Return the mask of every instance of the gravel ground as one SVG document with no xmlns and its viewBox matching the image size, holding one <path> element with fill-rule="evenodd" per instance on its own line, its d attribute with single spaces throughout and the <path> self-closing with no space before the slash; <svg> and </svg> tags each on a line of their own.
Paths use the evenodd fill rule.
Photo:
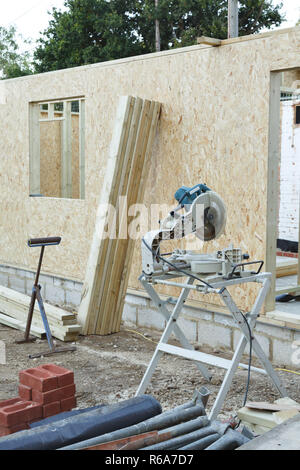
<svg viewBox="0 0 300 470">
<path fill-rule="evenodd" d="M 76 387 L 77 405 L 79 409 L 101 404 L 111 404 L 134 396 L 146 368 L 150 361 L 160 334 L 152 330 L 143 329 L 135 330 L 123 328 L 120 333 L 103 337 L 93 335 L 80 338 L 76 345 L 76 351 L 61 353 L 37 359 L 29 359 L 27 354 L 48 351 L 47 340 L 38 340 L 34 343 L 22 344 L 15 344 L 16 339 L 22 339 L 23 333 L 4 326 L 0 325 L 0 339 L 6 343 L 6 365 L 0 365 L 0 401 L 18 396 L 18 374 L 21 370 L 47 363 L 55 363 L 74 371 Z M 225 370 L 209 367 L 214 376 L 209 383 L 202 377 L 193 363 L 184 359 L 165 354 L 160 361 L 146 393 L 151 394 L 161 403 L 163 410 L 170 409 L 191 399 L 194 391 L 205 385 L 211 393 L 208 403 L 208 410 L 212 405 L 221 385 Z M 243 403 L 247 378 L 247 370 L 238 369 L 219 418 L 234 416 Z M 279 395 L 266 376 L 252 372 L 248 400 L 273 402 Z M 280 378 L 288 390 L 290 398 L 300 402 L 300 375 L 279 371 Z M 204 352 L 212 353 L 230 359 L 231 355 L 222 350 L 200 349 Z M 67 344 L 57 341 L 57 345 L 62 346 Z M 253 365 L 260 366 L 254 358 Z"/>
</svg>

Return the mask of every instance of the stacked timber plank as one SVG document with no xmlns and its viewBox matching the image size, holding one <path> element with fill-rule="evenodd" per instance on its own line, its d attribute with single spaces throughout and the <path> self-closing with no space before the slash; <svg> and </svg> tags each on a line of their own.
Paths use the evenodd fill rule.
<svg viewBox="0 0 300 470">
<path fill-rule="evenodd" d="M 123 222 L 127 222 L 127 211 L 118 206 L 122 197 L 127 197 L 127 207 L 142 202 L 152 149 L 161 107 L 160 103 L 129 96 L 120 98 L 110 150 L 107 162 L 107 168 L 99 203 L 93 240 L 87 265 L 82 300 L 79 308 L 78 319 L 83 328 L 83 334 L 96 334 L 105 335 L 119 331 L 120 327 L 123 307 L 128 281 L 134 245 L 134 240 L 130 239 L 127 235 L 110 238 L 106 236 L 105 229 L 112 221 L 112 214 L 103 214 L 103 205 L 108 204 L 118 210 L 119 229 L 123 226 Z"/>
<path fill-rule="evenodd" d="M 297 274 L 298 272 L 298 260 L 299 259 L 295 258 L 282 257 L 282 260 L 277 259 L 280 257 L 277 257 L 276 264 L 276 277 L 278 278 Z"/>
<path fill-rule="evenodd" d="M 242 423 L 249 429 L 256 434 L 260 435 L 265 433 L 282 423 L 299 414 L 300 410 L 300 405 L 295 401 L 287 397 L 275 400 L 274 403 L 258 402 L 252 402 L 246 403 L 246 406 L 240 409 L 237 414 Z"/>
<path fill-rule="evenodd" d="M 0 323 L 20 330 L 25 331 L 31 297 L 0 285 Z M 49 304 L 44 303 L 46 313 L 52 336 L 63 341 L 75 341 L 78 337 L 81 331 L 81 327 L 77 322 L 75 314 Z M 37 302 L 36 302 L 33 315 L 30 333 L 35 336 L 42 338 L 45 336 L 45 331 Z"/>
</svg>

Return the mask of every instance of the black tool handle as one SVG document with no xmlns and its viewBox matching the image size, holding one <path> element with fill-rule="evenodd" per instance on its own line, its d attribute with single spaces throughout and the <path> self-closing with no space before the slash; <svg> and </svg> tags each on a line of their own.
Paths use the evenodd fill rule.
<svg viewBox="0 0 300 470">
<path fill-rule="evenodd" d="M 59 245 L 61 241 L 61 237 L 47 237 L 45 238 L 41 238 L 29 239 L 28 242 L 28 246 L 31 247 L 49 246 L 54 245 Z"/>
<path fill-rule="evenodd" d="M 257 271 L 252 273 L 256 275 L 259 274 L 264 264 L 264 261 L 260 260 L 258 261 L 253 261 L 249 262 L 241 263 L 234 265 L 234 266 L 231 272 L 228 276 L 228 278 L 232 278 L 235 273 L 237 268 L 253 264 L 258 264 L 260 265 Z"/>
</svg>

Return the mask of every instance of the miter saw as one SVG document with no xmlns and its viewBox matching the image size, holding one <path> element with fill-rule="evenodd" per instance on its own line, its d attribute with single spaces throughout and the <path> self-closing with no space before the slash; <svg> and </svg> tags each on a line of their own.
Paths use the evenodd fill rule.
<svg viewBox="0 0 300 470">
<path fill-rule="evenodd" d="M 240 248 L 229 247 L 211 254 L 203 254 L 193 251 L 177 249 L 167 258 L 161 254 L 160 243 L 165 240 L 178 240 L 192 234 L 204 242 L 218 238 L 224 232 L 226 221 L 226 208 L 219 195 L 204 184 L 198 184 L 191 188 L 183 186 L 175 192 L 175 198 L 178 202 L 178 206 L 168 214 L 166 218 L 159 223 L 160 229 L 148 232 L 144 237 L 142 243 L 142 267 L 144 274 L 148 277 L 174 274 L 175 270 L 185 276 L 188 272 L 194 274 L 198 274 L 206 278 L 206 283 L 220 277 L 226 279 L 236 277 L 241 277 L 259 273 L 263 265 L 263 261 L 244 262 L 249 259 L 248 253 L 243 253 Z M 252 272 L 245 272 L 244 267 L 251 264 L 259 264 L 258 270 Z"/>
<path fill-rule="evenodd" d="M 266 355 L 253 334 L 253 330 L 270 287 L 272 273 L 261 272 L 263 261 L 247 261 L 250 257 L 239 248 L 229 247 L 211 254 L 200 253 L 196 251 L 177 249 L 170 253 L 161 253 L 161 243 L 168 240 L 178 240 L 193 234 L 204 242 L 216 239 L 224 232 L 226 221 L 226 209 L 221 197 L 204 184 L 198 184 L 191 188 L 183 186 L 176 191 L 175 196 L 178 204 L 159 225 L 159 229 L 147 233 L 142 240 L 142 274 L 139 279 L 155 306 L 166 322 L 164 331 L 138 389 L 136 395 L 144 394 L 160 358 L 163 353 L 171 354 L 195 361 L 199 370 L 207 380 L 211 380 L 211 374 L 204 364 L 228 369 L 222 385 L 209 415 L 209 419 L 216 419 L 232 382 L 233 376 L 238 367 L 248 369 L 248 381 L 245 398 L 246 402 L 251 370 L 268 375 L 282 397 L 288 395 Z M 191 289 L 205 295 L 211 293 L 219 295 L 232 316 L 235 327 L 241 330 L 242 335 L 232 359 L 228 360 L 195 350 L 189 342 L 177 321 Z M 262 284 L 250 313 L 243 313 L 235 303 L 226 287 L 253 282 Z M 159 284 L 181 288 L 179 299 L 168 298 L 164 301 L 153 287 Z M 250 358 L 248 366 L 239 362 L 248 343 L 250 347 Z M 259 369 L 251 366 L 252 349 L 265 368 Z M 183 347 L 173 346 L 167 342 L 173 332 Z M 245 269 L 250 264 L 259 264 L 256 270 Z M 167 304 L 175 304 L 172 312 L 167 308 Z M 181 278 L 179 281 L 172 278 Z"/>
</svg>

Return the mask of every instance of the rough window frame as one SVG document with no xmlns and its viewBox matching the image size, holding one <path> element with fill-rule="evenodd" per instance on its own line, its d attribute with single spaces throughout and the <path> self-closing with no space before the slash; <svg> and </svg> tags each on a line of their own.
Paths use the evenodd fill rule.
<svg viewBox="0 0 300 470">
<path fill-rule="evenodd" d="M 29 186 L 29 195 L 33 197 L 42 197 L 41 191 L 40 170 L 40 123 L 45 122 L 62 121 L 62 129 L 63 135 L 61 153 L 61 198 L 72 198 L 72 130 L 71 115 L 77 112 L 72 110 L 72 103 L 79 102 L 79 107 L 78 111 L 79 117 L 79 187 L 80 200 L 85 198 L 85 99 L 81 95 L 80 97 L 66 98 L 54 100 L 49 100 L 29 103 L 29 167 L 30 171 Z M 59 103 L 63 103 L 63 111 L 55 110 L 55 106 Z M 47 118 L 40 118 L 41 109 L 47 114 Z M 62 115 L 57 117 L 57 113 Z"/>
</svg>

